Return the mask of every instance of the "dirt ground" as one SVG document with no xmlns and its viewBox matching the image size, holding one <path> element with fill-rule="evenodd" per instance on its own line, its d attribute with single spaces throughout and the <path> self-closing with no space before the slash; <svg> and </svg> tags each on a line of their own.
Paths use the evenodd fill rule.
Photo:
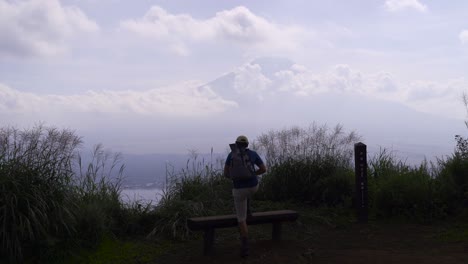
<svg viewBox="0 0 468 264">
<path fill-rule="evenodd" d="M 183 243 L 159 259 L 155 263 L 251 263 L 342 263 L 346 264 L 359 263 L 399 263 L 435 263 L 468 263 L 468 243 L 466 239 L 454 239 L 453 231 L 447 236 L 446 225 L 385 224 L 369 224 L 365 225 L 354 223 L 341 228 L 328 226 L 314 227 L 308 227 L 298 224 L 284 224 L 284 230 L 283 240 L 278 242 L 271 241 L 268 236 L 268 226 L 250 226 L 251 240 L 251 255 L 243 260 L 239 255 L 239 246 L 234 229 L 220 231 L 213 251 L 210 256 L 202 256 L 202 239 Z"/>
</svg>

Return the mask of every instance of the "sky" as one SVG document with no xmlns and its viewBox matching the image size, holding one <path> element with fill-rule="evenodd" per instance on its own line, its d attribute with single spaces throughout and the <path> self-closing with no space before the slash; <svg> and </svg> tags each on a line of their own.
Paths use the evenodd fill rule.
<svg viewBox="0 0 468 264">
<path fill-rule="evenodd" d="M 363 141 L 376 146 L 411 149 L 410 144 L 418 144 L 420 153 L 425 147 L 435 153 L 446 153 L 453 149 L 455 134 L 467 133 L 464 123 L 467 113 L 461 99 L 468 86 L 468 2 L 460 0 L 447 1 L 425 0 L 338 0 L 236 1 L 214 0 L 199 1 L 95 0 L 0 0 L 0 121 L 2 126 L 31 127 L 40 122 L 53 126 L 75 129 L 87 144 L 102 143 L 116 151 L 132 153 L 180 153 L 188 150 L 209 151 L 212 146 L 220 152 L 241 133 L 253 138 L 264 132 L 296 125 L 305 126 L 314 122 L 332 126 L 338 123 L 363 135 Z"/>
</svg>

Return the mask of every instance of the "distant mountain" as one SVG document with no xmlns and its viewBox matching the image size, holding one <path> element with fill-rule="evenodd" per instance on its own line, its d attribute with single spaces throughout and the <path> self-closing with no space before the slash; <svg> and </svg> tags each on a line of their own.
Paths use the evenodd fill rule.
<svg viewBox="0 0 468 264">
<path fill-rule="evenodd" d="M 125 164 L 125 168 L 123 185 L 129 187 L 136 187 L 134 186 L 151 188 L 164 186 L 167 180 L 170 180 L 171 177 L 183 174 L 183 170 L 186 172 L 190 172 L 199 171 L 206 166 L 212 164 L 215 169 L 220 169 L 220 163 L 225 157 L 221 154 L 207 154 L 199 153 L 195 158 L 193 155 L 185 154 L 123 154 L 123 163 Z"/>
<path fill-rule="evenodd" d="M 255 105 L 259 98 L 267 96 L 270 91 L 264 91 L 258 92 L 255 90 L 266 88 L 262 82 L 262 80 L 269 82 L 275 79 L 275 74 L 282 71 L 290 69 L 294 64 L 291 60 L 283 58 L 263 57 L 254 60 L 247 64 L 240 67 L 235 71 L 226 74 L 207 83 L 201 86 L 208 86 L 217 94 L 225 99 L 234 101 L 242 106 L 249 105 Z M 259 75 L 264 78 L 256 79 Z M 259 72 L 256 72 L 258 68 Z"/>
<path fill-rule="evenodd" d="M 363 136 L 363 141 L 369 144 L 370 150 L 377 151 L 382 147 L 393 150 L 404 159 L 408 157 L 408 161 L 416 162 L 426 158 L 431 159 L 438 155 L 445 155 L 451 153 L 455 144 L 453 135 L 466 133 L 466 128 L 463 121 L 435 116 L 427 113 L 419 112 L 407 106 L 397 102 L 374 98 L 355 92 L 349 91 L 341 92 L 333 91 L 313 93 L 308 95 L 299 95 L 292 92 L 279 89 L 277 74 L 286 71 L 290 71 L 294 63 L 288 59 L 280 58 L 260 58 L 248 63 L 260 68 L 260 72 L 269 82 L 269 86 L 264 89 L 255 93 L 243 93 L 241 89 L 235 88 L 239 85 L 239 79 L 248 78 L 250 74 L 242 71 L 229 73 L 206 84 L 221 97 L 238 102 L 239 109 L 232 110 L 231 115 L 226 118 L 233 123 L 249 123 L 246 119 L 256 120 L 258 124 L 256 130 L 262 133 L 272 128 L 295 126 L 306 126 L 314 122 L 331 126 L 338 124 L 344 125 L 345 129 L 354 130 Z M 252 85 L 249 89 L 256 89 L 255 84 L 247 81 L 244 85 Z M 247 67 L 239 67 L 245 71 Z"/>
<path fill-rule="evenodd" d="M 166 135 L 162 138 L 175 137 L 179 138 L 190 129 L 191 133 L 198 135 L 197 141 L 206 146 L 213 144 L 224 146 L 240 133 L 248 134 L 253 141 L 257 136 L 270 130 L 277 130 L 294 126 L 307 126 L 315 122 L 320 125 L 325 124 L 331 127 L 341 123 L 347 131 L 354 131 L 363 136 L 362 140 L 368 147 L 369 157 L 375 155 L 383 148 L 393 152 L 399 158 L 410 164 L 418 164 L 426 158 L 430 160 L 452 153 L 455 145 L 454 135 L 467 133 L 463 121 L 435 116 L 417 111 L 400 103 L 371 97 L 355 92 L 326 91 L 303 95 L 282 89 L 277 77 L 278 73 L 290 70 L 294 63 L 285 58 L 259 58 L 237 69 L 201 86 L 208 87 L 217 95 L 226 100 L 235 101 L 239 107 L 230 109 L 216 117 L 171 124 L 180 131 L 180 135 Z M 182 155 L 160 154 L 136 155 L 125 154 L 126 174 L 125 184 L 131 185 L 154 182 L 160 183 L 164 182 L 168 166 L 177 171 L 185 167 L 189 157 L 186 153 Z M 198 158 L 208 160 L 210 155 L 206 154 Z M 224 159 L 224 154 L 217 154 L 219 159 Z M 215 151 L 224 150 L 219 148 Z"/>
<path fill-rule="evenodd" d="M 264 75 L 270 79 L 273 79 L 275 74 L 276 73 L 281 71 L 288 70 L 294 65 L 294 62 L 286 58 L 278 57 L 260 57 L 262 58 L 258 58 L 251 61 L 250 64 L 255 65 L 259 65 L 261 69 L 263 75 Z"/>
</svg>

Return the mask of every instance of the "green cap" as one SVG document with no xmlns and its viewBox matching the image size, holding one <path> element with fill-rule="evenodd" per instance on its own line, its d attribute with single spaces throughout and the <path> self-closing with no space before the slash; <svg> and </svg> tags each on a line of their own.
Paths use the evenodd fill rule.
<svg viewBox="0 0 468 264">
<path fill-rule="evenodd" d="M 247 137 L 243 135 L 241 135 L 237 137 L 236 142 L 237 143 L 246 143 L 248 144 L 249 142 Z"/>
</svg>

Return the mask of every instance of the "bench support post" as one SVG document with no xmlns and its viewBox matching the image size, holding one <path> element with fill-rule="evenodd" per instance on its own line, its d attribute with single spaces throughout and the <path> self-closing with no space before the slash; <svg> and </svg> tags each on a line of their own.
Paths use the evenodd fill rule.
<svg viewBox="0 0 468 264">
<path fill-rule="evenodd" d="M 272 239 L 276 241 L 279 240 L 281 240 L 281 236 L 282 226 L 281 222 L 273 222 L 272 227 Z"/>
<path fill-rule="evenodd" d="M 208 228 L 204 230 L 204 236 L 203 234 L 204 240 L 204 247 L 203 251 L 205 256 L 210 254 L 211 251 L 214 243 L 215 228 Z"/>
<path fill-rule="evenodd" d="M 203 255 L 208 255 L 212 254 L 215 241 L 215 230 L 219 228 L 238 227 L 238 220 L 236 215 L 230 215 L 208 216 L 189 218 L 187 221 L 187 226 L 192 231 L 203 231 Z M 277 241 L 282 239 L 282 222 L 294 222 L 298 217 L 298 212 L 291 210 L 279 210 L 277 211 L 259 212 L 255 213 L 247 219 L 248 226 L 249 225 L 272 224 L 272 239 Z"/>
</svg>

